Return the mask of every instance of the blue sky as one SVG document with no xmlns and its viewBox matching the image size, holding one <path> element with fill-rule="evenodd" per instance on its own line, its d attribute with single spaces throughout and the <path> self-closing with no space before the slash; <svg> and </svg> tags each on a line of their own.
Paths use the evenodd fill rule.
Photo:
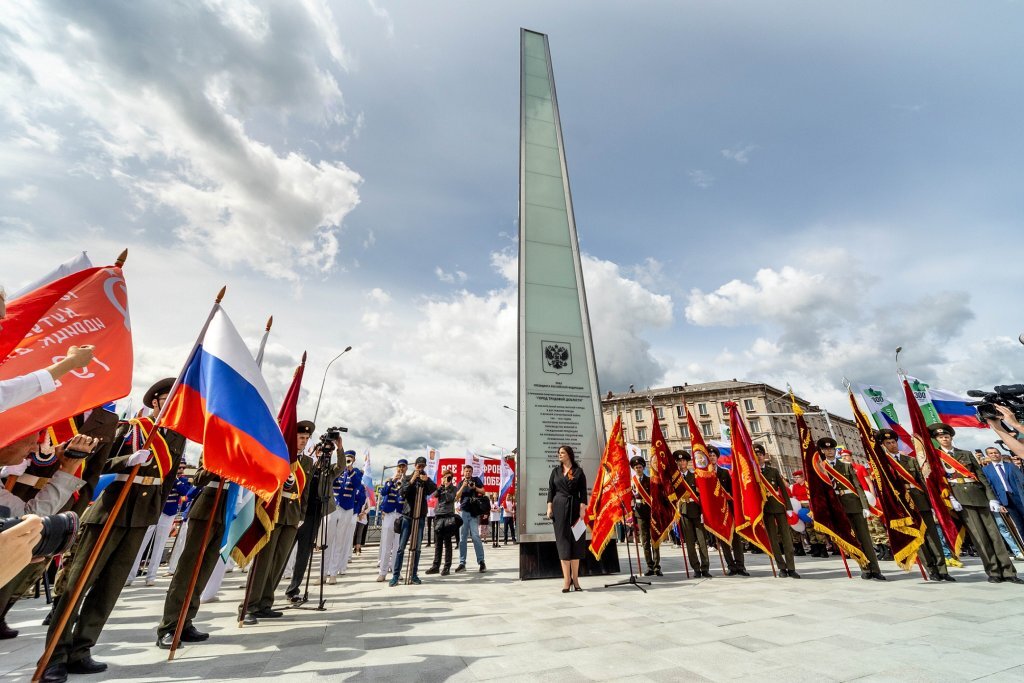
<svg viewBox="0 0 1024 683">
<path fill-rule="evenodd" d="M 355 349 L 332 369 L 321 419 L 352 427 L 351 445 L 389 457 L 433 445 L 459 454 L 467 447 L 491 454 L 514 443 L 514 416 L 500 406 L 515 403 L 515 244 L 518 191 L 518 56 L 520 26 L 549 33 L 603 390 L 739 377 L 784 386 L 843 413 L 842 376 L 896 390 L 892 352 L 902 344 L 907 371 L 953 391 L 1024 379 L 1023 322 L 1011 304 L 1022 283 L 1015 245 L 1022 231 L 1021 3 L 864 3 L 354 2 L 207 2 L 185 3 L 14 2 L 0 24 L 0 162 L 0 279 L 10 290 L 84 249 L 99 263 L 130 247 L 127 271 L 138 347 L 136 385 L 176 372 L 218 287 L 228 284 L 227 310 L 254 343 L 269 313 L 276 322 L 266 374 L 280 396 L 303 349 L 310 351 L 310 377 L 319 379 L 327 360 L 350 343 Z"/>
</svg>

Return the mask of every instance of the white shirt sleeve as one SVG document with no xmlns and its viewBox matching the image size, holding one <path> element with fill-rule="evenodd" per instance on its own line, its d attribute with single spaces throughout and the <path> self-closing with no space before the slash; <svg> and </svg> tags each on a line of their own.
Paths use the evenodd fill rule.
<svg viewBox="0 0 1024 683">
<path fill-rule="evenodd" d="M 0 412 L 2 412 L 45 394 L 53 392 L 56 388 L 56 384 L 49 371 L 44 369 L 25 375 L 6 380 L 0 381 Z"/>
<path fill-rule="evenodd" d="M 32 499 L 26 502 L 4 489 L 0 489 L 0 507 L 9 508 L 11 517 L 19 517 L 26 514 L 33 514 L 44 516 L 57 513 L 75 491 L 81 488 L 85 482 L 71 474 L 58 470 L 42 490 Z"/>
</svg>

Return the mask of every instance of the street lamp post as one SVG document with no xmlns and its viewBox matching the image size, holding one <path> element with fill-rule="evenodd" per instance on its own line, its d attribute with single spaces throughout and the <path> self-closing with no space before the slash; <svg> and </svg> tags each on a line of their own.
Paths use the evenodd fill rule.
<svg viewBox="0 0 1024 683">
<path fill-rule="evenodd" d="M 325 369 L 319 394 L 315 410 L 313 422 L 315 424 L 318 414 L 320 404 L 328 372 L 332 364 L 336 361 L 343 355 L 351 350 L 353 346 L 348 346 L 328 363 Z"/>
</svg>

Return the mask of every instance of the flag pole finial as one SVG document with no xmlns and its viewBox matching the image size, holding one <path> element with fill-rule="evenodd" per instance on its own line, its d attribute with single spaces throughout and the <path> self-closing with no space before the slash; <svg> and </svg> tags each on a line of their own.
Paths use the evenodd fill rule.
<svg viewBox="0 0 1024 683">
<path fill-rule="evenodd" d="M 301 365 L 305 365 L 306 363 L 307 357 L 307 353 L 308 352 L 304 351 L 301 358 Z"/>
<path fill-rule="evenodd" d="M 900 366 L 899 359 L 899 354 L 902 352 L 903 348 L 902 346 L 897 346 L 895 354 L 897 376 L 903 376 L 906 374 Z"/>
<path fill-rule="evenodd" d="M 119 268 L 123 266 L 126 261 L 128 253 L 128 249 L 126 247 L 119 255 L 115 261 L 115 266 Z"/>
<path fill-rule="evenodd" d="M 266 324 L 265 331 L 269 332 L 270 331 L 273 324 L 273 316 L 271 315 L 268 319 Z"/>
<path fill-rule="evenodd" d="M 226 292 L 226 285 L 220 289 L 215 299 L 215 304 L 220 304 L 224 297 Z"/>
</svg>

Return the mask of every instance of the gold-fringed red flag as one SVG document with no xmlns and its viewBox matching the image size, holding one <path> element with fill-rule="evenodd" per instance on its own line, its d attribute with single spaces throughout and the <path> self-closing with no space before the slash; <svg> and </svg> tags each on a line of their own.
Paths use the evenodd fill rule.
<svg viewBox="0 0 1024 683">
<path fill-rule="evenodd" d="M 771 554 L 771 545 L 763 519 L 763 511 L 767 484 L 763 482 L 760 467 L 754 462 L 752 442 L 735 403 L 727 400 L 724 404 L 729 410 L 732 455 L 732 479 L 733 513 L 736 533 L 755 545 L 767 554 Z"/>
<path fill-rule="evenodd" d="M 923 414 L 911 387 L 904 376 L 902 381 L 911 422 L 912 441 L 916 458 L 920 467 L 928 496 L 937 522 L 953 555 L 959 557 L 965 535 L 965 529 L 959 518 L 953 514 L 951 499 L 952 492 L 944 472 L 942 455 L 934 445 Z M 963 466 L 954 460 L 951 466 L 955 469 Z"/>
<path fill-rule="evenodd" d="M 799 440 L 812 520 L 814 529 L 828 536 L 847 555 L 854 559 L 862 566 L 866 563 L 866 558 L 857 541 L 851 525 L 832 483 L 832 479 L 823 463 L 810 431 L 803 416 L 803 411 L 791 393 L 791 400 L 793 411 L 796 417 Z"/>
<path fill-rule="evenodd" d="M 652 405 L 652 446 L 650 466 L 651 496 L 651 532 L 652 544 L 659 545 L 664 540 L 678 516 L 678 504 L 682 501 L 699 498 L 686 482 L 665 442 L 656 411 Z"/>
<path fill-rule="evenodd" d="M 725 490 L 718 478 L 715 465 L 711 463 L 706 444 L 700 431 L 689 410 L 684 405 L 691 439 L 691 446 L 696 480 L 705 528 L 713 534 L 727 543 L 731 543 L 734 531 L 733 519 L 729 507 L 730 496 Z"/>
<path fill-rule="evenodd" d="M 631 509 L 632 501 L 629 464 L 622 432 L 621 415 L 617 416 L 604 451 L 585 514 L 587 524 L 591 531 L 590 551 L 596 558 L 600 558 L 606 546 L 612 537 L 615 524 L 623 519 L 627 511 Z"/>
<path fill-rule="evenodd" d="M 900 496 L 892 458 L 880 451 L 880 445 L 874 443 L 873 432 L 866 415 L 859 408 L 852 392 L 848 392 L 851 406 L 863 447 L 868 456 L 877 490 L 877 505 L 880 509 L 895 562 L 905 571 L 909 571 L 917 559 L 918 550 L 924 541 L 925 526 L 919 513 L 904 503 Z"/>
</svg>

